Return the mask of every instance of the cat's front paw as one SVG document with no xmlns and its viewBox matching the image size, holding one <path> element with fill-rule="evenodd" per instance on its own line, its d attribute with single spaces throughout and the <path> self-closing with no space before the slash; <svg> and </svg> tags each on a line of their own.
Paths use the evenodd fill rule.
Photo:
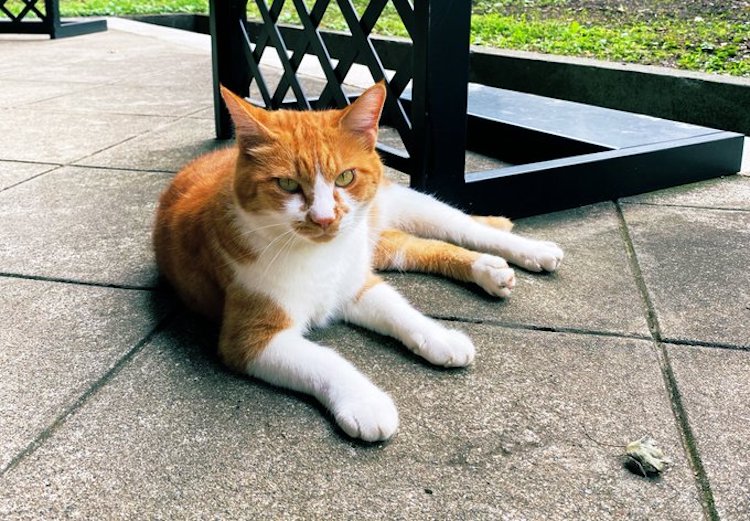
<svg viewBox="0 0 750 521">
<path fill-rule="evenodd" d="M 472 265 L 472 273 L 474 281 L 488 293 L 491 295 L 499 297 L 508 297 L 515 286 L 516 282 L 515 274 L 513 269 L 509 268 L 507 262 L 500 257 L 484 254 L 477 258 Z"/>
<path fill-rule="evenodd" d="M 359 389 L 342 397 L 333 406 L 332 411 L 337 423 L 349 436 L 371 442 L 386 440 L 392 437 L 398 429 L 399 421 L 397 409 L 391 397 L 376 387 L 371 385 L 368 389 Z"/>
<path fill-rule="evenodd" d="M 411 334 L 407 343 L 407 347 L 433 364 L 448 367 L 464 367 L 470 365 L 475 355 L 475 348 L 468 336 L 458 330 L 449 330 L 437 324 L 428 330 L 416 332 Z"/>
<path fill-rule="evenodd" d="M 529 271 L 538 272 L 542 271 L 553 272 L 559 268 L 564 256 L 562 249 L 554 242 L 546 241 L 529 240 L 514 259 L 514 263 Z"/>
</svg>

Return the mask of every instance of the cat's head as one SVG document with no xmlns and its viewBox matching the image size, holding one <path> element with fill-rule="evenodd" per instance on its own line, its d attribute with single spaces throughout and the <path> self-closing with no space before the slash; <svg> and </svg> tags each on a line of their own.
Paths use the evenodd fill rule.
<svg viewBox="0 0 750 521">
<path fill-rule="evenodd" d="M 368 208 L 383 178 L 383 166 L 375 149 L 379 121 L 386 93 L 384 85 L 380 83 L 367 90 L 353 103 L 345 109 L 320 111 L 267 111 L 256 107 L 222 87 L 222 95 L 232 117 L 239 151 L 233 187 L 242 211 L 263 218 L 270 229 L 276 226 L 273 236 L 287 230 L 312 242 L 327 242 L 348 227 L 367 218 Z"/>
</svg>

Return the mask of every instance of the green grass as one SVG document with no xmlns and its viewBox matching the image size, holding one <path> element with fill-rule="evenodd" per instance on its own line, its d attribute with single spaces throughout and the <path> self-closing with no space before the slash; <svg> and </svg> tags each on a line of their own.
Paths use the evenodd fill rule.
<svg viewBox="0 0 750 521">
<path fill-rule="evenodd" d="M 481 16 L 475 16 L 472 21 L 472 44 L 564 55 L 581 56 L 613 61 L 672 66 L 688 70 L 750 76 L 750 55 L 742 48 L 750 42 L 750 25 L 717 19 L 694 22 L 665 19 L 652 20 L 647 23 L 630 23 L 616 27 L 588 24 L 567 20 L 542 20 L 524 16 L 512 17 L 495 14 L 488 14 Z"/>
<path fill-rule="evenodd" d="M 107 15 L 116 16 L 142 14 L 177 13 L 208 13 L 208 0 L 60 0 L 61 16 L 102 16 Z"/>
<path fill-rule="evenodd" d="M 516 0 L 475 0 L 472 21 L 472 44 L 561 55 L 576 56 L 631 63 L 662 65 L 697 71 L 744 76 L 750 76 L 750 23 L 730 20 L 718 15 L 705 17 L 701 20 L 683 20 L 666 15 L 643 20 L 633 19 L 624 21 L 596 19 L 585 12 L 572 13 L 565 10 L 565 0 L 539 0 L 527 2 L 522 14 L 504 14 Z M 207 13 L 208 0 L 61 0 L 61 11 L 64 16 L 146 14 L 154 13 Z M 378 34 L 392 36 L 408 36 L 394 8 L 390 3 L 374 30 Z M 343 31 L 347 26 L 333 1 L 323 19 L 322 26 Z M 287 1 L 280 20 L 285 23 L 300 23 L 291 1 Z M 247 3 L 249 17 L 260 18 L 253 1 Z M 367 4 L 367 0 L 353 0 L 360 13 Z M 554 13 L 541 16 L 544 6 L 558 8 Z M 304 0 L 309 7 L 314 2 Z"/>
</svg>

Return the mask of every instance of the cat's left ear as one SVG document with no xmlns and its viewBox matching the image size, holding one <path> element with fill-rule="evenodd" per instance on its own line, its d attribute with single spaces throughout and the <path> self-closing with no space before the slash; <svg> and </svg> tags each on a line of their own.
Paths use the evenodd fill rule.
<svg viewBox="0 0 750 521">
<path fill-rule="evenodd" d="M 267 144 L 274 139 L 274 135 L 264 124 L 266 113 L 261 109 L 255 107 L 222 85 L 220 85 L 220 92 L 230 114 L 235 129 L 236 139 L 243 152 L 250 154 L 257 148 Z"/>
<path fill-rule="evenodd" d="M 355 102 L 344 110 L 340 123 L 343 128 L 360 137 L 367 148 L 374 149 L 377 142 L 378 124 L 382 111 L 386 95 L 385 83 L 381 81 L 370 88 L 360 95 Z"/>
</svg>

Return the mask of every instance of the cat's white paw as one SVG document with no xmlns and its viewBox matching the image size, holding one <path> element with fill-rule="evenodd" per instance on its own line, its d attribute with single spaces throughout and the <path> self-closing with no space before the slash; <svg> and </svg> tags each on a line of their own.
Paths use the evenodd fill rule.
<svg viewBox="0 0 750 521">
<path fill-rule="evenodd" d="M 447 329 L 435 323 L 430 329 L 412 333 L 409 338 L 406 346 L 433 364 L 448 367 L 466 367 L 473 361 L 475 354 L 475 348 L 470 338 L 460 331 Z"/>
<path fill-rule="evenodd" d="M 563 260 L 564 254 L 561 248 L 553 242 L 548 241 L 526 240 L 523 247 L 514 256 L 513 262 L 527 270 L 537 272 L 545 271 L 549 272 L 553 272 L 557 270 Z"/>
<path fill-rule="evenodd" d="M 366 388 L 360 388 L 339 398 L 332 408 L 332 412 L 338 424 L 349 436 L 371 442 L 390 439 L 396 432 L 399 424 L 398 412 L 395 405 L 390 396 L 373 385 L 370 385 Z"/>
<path fill-rule="evenodd" d="M 472 264 L 472 274 L 475 282 L 491 295 L 499 297 L 508 297 L 515 286 L 516 282 L 515 274 L 513 269 L 509 268 L 507 263 L 503 258 L 491 255 L 483 254 Z"/>
</svg>

